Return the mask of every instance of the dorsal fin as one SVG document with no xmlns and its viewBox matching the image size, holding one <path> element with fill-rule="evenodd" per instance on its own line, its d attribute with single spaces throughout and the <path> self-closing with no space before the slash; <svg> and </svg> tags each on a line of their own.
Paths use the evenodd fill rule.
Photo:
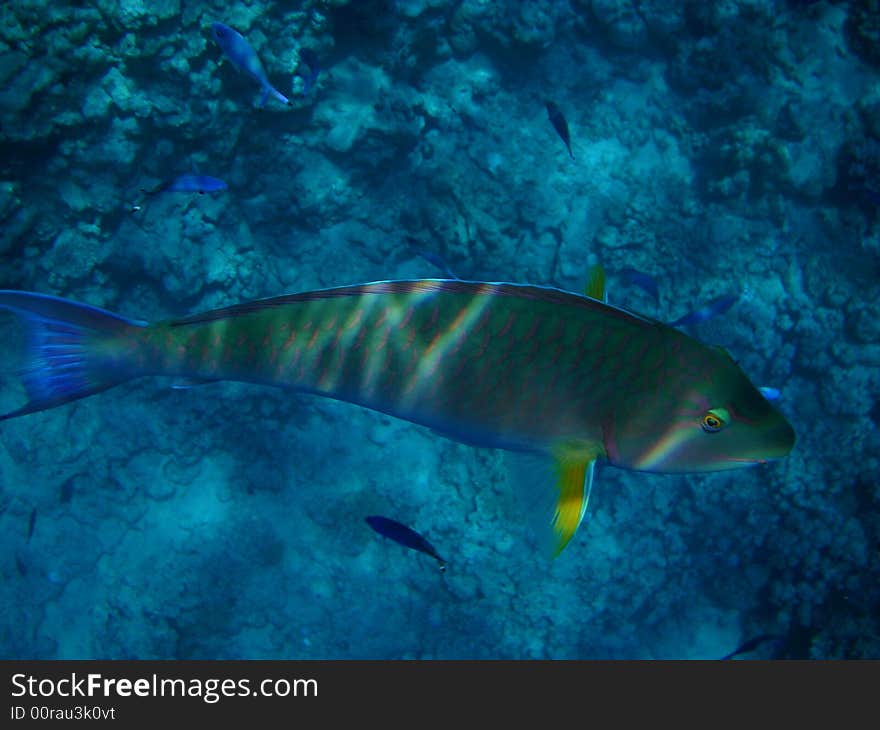
<svg viewBox="0 0 880 730">
<path fill-rule="evenodd" d="M 603 267 L 599 264 L 593 264 L 588 268 L 584 291 L 585 295 L 591 298 L 602 302 L 606 302 L 605 277 L 605 272 Z"/>
</svg>

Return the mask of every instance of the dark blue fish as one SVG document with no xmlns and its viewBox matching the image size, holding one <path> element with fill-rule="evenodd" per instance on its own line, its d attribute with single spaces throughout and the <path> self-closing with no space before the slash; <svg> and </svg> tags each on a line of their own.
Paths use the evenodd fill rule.
<svg viewBox="0 0 880 730">
<path fill-rule="evenodd" d="M 848 184 L 841 190 L 847 203 L 857 205 L 872 218 L 876 218 L 880 204 L 880 182 L 875 180 L 860 179 L 850 180 Z"/>
<path fill-rule="evenodd" d="M 314 88 L 321 70 L 318 57 L 315 51 L 307 48 L 302 48 L 299 52 L 299 56 L 301 64 L 307 67 L 308 71 L 304 72 L 298 69 L 295 75 L 303 79 L 303 87 L 300 95 L 305 96 L 310 90 Z"/>
<path fill-rule="evenodd" d="M 29 542 L 32 537 L 34 533 L 36 520 L 37 516 L 37 509 L 33 508 L 30 514 L 27 535 L 27 542 Z"/>
<path fill-rule="evenodd" d="M 720 658 L 720 660 L 729 660 L 739 655 L 752 652 L 764 644 L 772 642 L 774 645 L 774 653 L 785 643 L 786 639 L 784 636 L 776 635 L 764 635 L 762 634 L 747 640 L 730 653 Z"/>
<path fill-rule="evenodd" d="M 290 104 L 289 100 L 271 85 L 256 52 L 245 38 L 234 29 L 222 23 L 214 22 L 211 26 L 212 35 L 226 56 L 236 68 L 247 73 L 261 85 L 262 93 L 258 106 L 262 107 L 270 94 L 284 104 Z"/>
<path fill-rule="evenodd" d="M 659 301 L 659 289 L 656 280 L 650 275 L 632 268 L 623 268 L 615 273 L 618 277 L 627 283 L 636 285 L 645 291 L 655 299 L 655 301 Z"/>
<path fill-rule="evenodd" d="M 439 564 L 441 572 L 446 571 L 446 561 L 440 556 L 432 545 L 422 535 L 410 528 L 394 520 L 380 516 L 369 516 L 364 519 L 376 532 L 404 546 L 424 553 L 434 558 Z"/>
<path fill-rule="evenodd" d="M 861 191 L 866 201 L 874 205 L 880 205 L 880 192 L 874 190 L 869 187 L 865 187 Z"/>
<path fill-rule="evenodd" d="M 76 477 L 76 475 L 70 477 L 61 484 L 59 497 L 61 503 L 69 503 L 74 495 L 74 484 Z"/>
<path fill-rule="evenodd" d="M 152 190 L 143 190 L 144 194 L 151 195 L 167 192 L 179 192 L 204 194 L 227 190 L 228 186 L 224 181 L 214 177 L 193 173 L 187 173 L 162 183 Z"/>
<path fill-rule="evenodd" d="M 421 258 L 445 273 L 449 279 L 461 280 L 450 268 L 443 258 L 439 254 L 409 245 L 409 249 L 412 254 Z"/>
<path fill-rule="evenodd" d="M 739 294 L 729 294 L 714 299 L 707 304 L 694 310 L 680 318 L 668 324 L 673 327 L 685 325 L 691 325 L 704 322 L 727 311 L 739 300 Z"/>
<path fill-rule="evenodd" d="M 26 577 L 28 573 L 28 566 L 27 562 L 21 554 L 17 550 L 15 553 L 15 562 L 17 571 L 22 578 Z"/>
<path fill-rule="evenodd" d="M 566 119 L 557 105 L 552 101 L 549 100 L 545 102 L 549 120 L 558 134 L 565 144 L 571 158 L 573 160 L 575 159 L 571 150 L 569 129 Z"/>
</svg>

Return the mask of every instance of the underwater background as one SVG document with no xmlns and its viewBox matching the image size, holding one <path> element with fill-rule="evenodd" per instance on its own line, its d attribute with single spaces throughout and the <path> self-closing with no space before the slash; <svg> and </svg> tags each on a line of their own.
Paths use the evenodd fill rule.
<svg viewBox="0 0 880 730">
<path fill-rule="evenodd" d="M 797 431 L 797 446 L 784 461 L 733 472 L 667 476 L 598 468 L 587 519 L 562 556 L 550 562 L 538 553 L 500 452 L 457 444 L 423 428 L 348 404 L 257 386 L 221 382 L 180 390 L 170 378 L 140 379 L 82 401 L 0 424 L 0 655 L 4 658 L 478 658 L 718 658 L 753 636 L 774 636 L 746 657 L 880 658 L 880 3 L 761 0 L 388 1 L 218 2 L 111 0 L 74 3 L 10 0 L 0 10 L 0 287 L 59 295 L 148 321 L 174 317 L 255 298 L 374 280 L 447 276 L 540 284 L 581 292 L 591 263 L 606 267 L 609 302 L 669 322 L 724 294 L 739 295 L 733 307 L 687 330 L 730 351 L 755 384 L 780 390 L 778 405 Z M 228 62 L 210 32 L 214 21 L 239 30 L 257 52 L 271 84 L 291 100 L 260 103 L 260 84 Z M 377 513 L 402 521 L 425 535 L 448 561 L 447 569 L 374 533 L 363 519 Z M 4 313 L 0 412 L 12 410 L 23 398 L 16 373 L 21 333 Z M 192 171 L 222 179 L 229 189 L 204 194 L 161 190 L 163 182 Z M 547 100 L 568 120 L 571 156 L 548 118 Z"/>
</svg>

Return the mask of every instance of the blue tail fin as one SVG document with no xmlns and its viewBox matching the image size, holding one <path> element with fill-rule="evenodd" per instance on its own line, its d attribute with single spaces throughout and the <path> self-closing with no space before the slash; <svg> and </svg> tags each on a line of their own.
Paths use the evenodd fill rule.
<svg viewBox="0 0 880 730">
<path fill-rule="evenodd" d="M 114 366 L 96 345 L 123 334 L 127 328 L 147 326 L 145 322 L 125 318 L 105 310 L 52 296 L 20 291 L 0 290 L 0 309 L 7 309 L 19 317 L 25 326 L 27 337 L 26 362 L 20 373 L 29 401 L 18 409 L 0 415 L 0 421 L 47 409 L 99 392 L 130 379 L 136 374 Z"/>
</svg>

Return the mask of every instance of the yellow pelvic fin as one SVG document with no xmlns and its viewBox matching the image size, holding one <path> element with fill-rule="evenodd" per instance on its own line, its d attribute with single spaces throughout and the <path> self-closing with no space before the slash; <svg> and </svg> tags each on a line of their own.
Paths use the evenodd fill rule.
<svg viewBox="0 0 880 730">
<path fill-rule="evenodd" d="M 600 447 L 590 444 L 567 444 L 554 451 L 557 476 L 556 484 L 558 491 L 558 497 L 551 523 L 554 540 L 553 553 L 554 557 L 559 555 L 571 539 L 580 525 L 586 511 L 591 491 L 595 461 L 603 453 Z"/>
<path fill-rule="evenodd" d="M 603 267 L 599 264 L 594 264 L 588 268 L 584 291 L 585 295 L 599 301 L 606 302 L 605 279 L 605 272 Z"/>
</svg>

